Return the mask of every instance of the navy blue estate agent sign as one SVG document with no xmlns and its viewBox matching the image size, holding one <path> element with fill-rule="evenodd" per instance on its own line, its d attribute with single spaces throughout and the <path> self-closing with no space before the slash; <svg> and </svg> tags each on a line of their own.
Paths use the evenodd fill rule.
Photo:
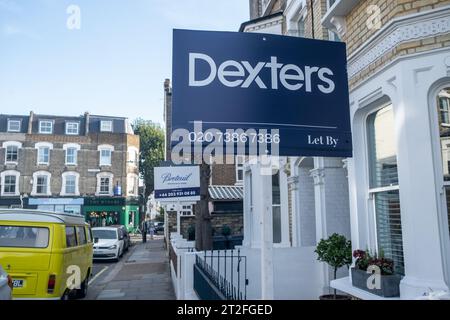
<svg viewBox="0 0 450 320">
<path fill-rule="evenodd" d="M 352 149 L 349 107 L 348 81 L 346 67 L 346 49 L 344 43 L 265 34 L 249 33 L 174 30 L 173 39 L 173 79 L 172 124 L 173 130 L 182 128 L 194 133 L 194 121 L 202 121 L 202 131 L 215 128 L 225 133 L 229 129 L 244 129 L 266 130 L 279 129 L 279 136 L 269 138 L 279 144 L 279 156 L 307 156 L 352 157 Z M 172 140 L 172 145 L 178 144 Z"/>
</svg>

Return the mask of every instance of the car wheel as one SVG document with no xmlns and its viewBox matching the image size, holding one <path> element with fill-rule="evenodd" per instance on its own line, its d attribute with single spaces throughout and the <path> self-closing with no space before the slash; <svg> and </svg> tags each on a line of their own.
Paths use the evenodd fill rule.
<svg viewBox="0 0 450 320">
<path fill-rule="evenodd" d="M 80 287 L 81 288 L 76 290 L 76 298 L 81 299 L 86 297 L 87 295 L 88 289 L 88 285 L 89 281 L 87 276 L 86 279 L 81 283 Z"/>
</svg>

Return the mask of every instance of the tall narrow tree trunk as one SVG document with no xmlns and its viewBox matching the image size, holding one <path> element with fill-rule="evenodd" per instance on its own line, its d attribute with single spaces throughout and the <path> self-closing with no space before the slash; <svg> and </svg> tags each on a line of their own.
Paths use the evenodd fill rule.
<svg viewBox="0 0 450 320">
<path fill-rule="evenodd" d="M 196 246 L 196 250 L 201 251 L 208 250 L 212 250 L 213 247 L 211 219 L 208 206 L 209 200 L 209 194 L 208 189 L 210 174 L 210 166 L 206 164 L 200 164 L 200 196 L 201 200 L 197 204 L 195 212 L 196 221 L 195 236 Z"/>
<path fill-rule="evenodd" d="M 335 266 L 334 271 L 334 279 L 332 280 L 335 280 L 337 276 L 337 269 Z M 337 291 L 338 290 L 334 289 L 334 300 L 338 299 L 337 298 Z"/>
</svg>

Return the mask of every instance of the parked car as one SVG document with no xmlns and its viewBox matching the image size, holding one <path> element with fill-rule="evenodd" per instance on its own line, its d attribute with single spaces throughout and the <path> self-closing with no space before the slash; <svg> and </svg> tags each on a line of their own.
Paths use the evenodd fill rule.
<svg viewBox="0 0 450 320">
<path fill-rule="evenodd" d="M 0 209 L 0 263 L 13 279 L 13 299 L 69 299 L 69 297 L 83 298 L 87 295 L 88 283 L 92 272 L 93 256 L 93 243 L 89 225 L 85 222 L 84 217 L 35 210 L 13 209 Z M 72 288 L 70 278 L 74 273 L 74 266 L 78 268 L 81 285 Z"/>
<path fill-rule="evenodd" d="M 11 276 L 8 275 L 1 265 L 0 266 L 0 300 L 11 300 L 12 298 L 13 282 Z"/>
<path fill-rule="evenodd" d="M 122 230 L 118 227 L 113 227 L 104 227 L 92 228 L 92 230 L 94 241 L 94 259 L 113 259 L 117 261 L 121 258 L 124 252 L 124 248 L 125 244 L 124 237 Z"/>
<path fill-rule="evenodd" d="M 121 225 L 113 225 L 110 227 L 116 227 L 120 229 L 123 234 L 124 240 L 124 252 L 128 251 L 128 250 L 131 245 L 131 238 L 128 231 L 127 230 L 125 226 Z"/>
<path fill-rule="evenodd" d="M 164 232 L 164 222 L 155 222 L 154 224 L 155 232 L 160 232 L 158 231 Z"/>
</svg>

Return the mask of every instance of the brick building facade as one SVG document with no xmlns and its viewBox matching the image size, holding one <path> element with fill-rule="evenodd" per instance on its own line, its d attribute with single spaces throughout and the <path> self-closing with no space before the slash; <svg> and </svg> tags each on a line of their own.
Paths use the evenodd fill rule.
<svg viewBox="0 0 450 320">
<path fill-rule="evenodd" d="M 108 223 L 112 221 L 127 225 L 131 223 L 138 226 L 138 193 L 139 173 L 138 169 L 139 149 L 139 136 L 135 135 L 127 119 L 107 116 L 85 115 L 77 117 L 42 115 L 31 112 L 28 116 L 16 115 L 0 115 L 0 207 L 15 207 L 38 208 L 43 210 L 67 212 L 84 215 L 97 224 Z"/>
</svg>

